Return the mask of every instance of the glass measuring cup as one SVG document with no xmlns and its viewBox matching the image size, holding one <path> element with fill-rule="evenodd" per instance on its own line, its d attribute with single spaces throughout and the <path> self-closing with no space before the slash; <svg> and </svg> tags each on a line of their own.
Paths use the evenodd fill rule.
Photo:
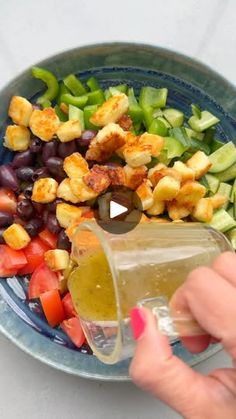
<svg viewBox="0 0 236 419">
<path fill-rule="evenodd" d="M 185 280 L 189 272 L 201 265 L 207 266 L 223 251 L 232 250 L 230 245 L 225 236 L 206 225 L 198 223 L 164 224 L 154 223 L 141 223 L 134 229 L 124 234 L 113 234 L 103 230 L 93 221 L 83 223 L 77 228 L 72 241 L 72 257 L 78 265 L 70 275 L 68 284 L 76 310 L 79 315 L 88 342 L 97 358 L 106 364 L 113 364 L 132 355 L 134 350 L 134 344 L 129 315 L 131 308 L 137 305 L 149 307 L 157 318 L 159 329 L 173 341 L 180 336 L 202 335 L 204 333 L 198 324 L 184 317 L 172 317 L 168 304 L 169 300 L 176 290 Z"/>
</svg>

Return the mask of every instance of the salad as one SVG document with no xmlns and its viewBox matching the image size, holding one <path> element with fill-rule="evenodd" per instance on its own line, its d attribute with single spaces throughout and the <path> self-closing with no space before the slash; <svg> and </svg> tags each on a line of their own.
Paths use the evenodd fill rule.
<svg viewBox="0 0 236 419">
<path fill-rule="evenodd" d="M 46 84 L 46 91 L 33 102 L 21 96 L 12 96 L 7 113 L 11 119 L 5 131 L 3 145 L 14 153 L 12 163 L 0 165 L 0 278 L 29 275 L 28 298 L 40 300 L 47 321 L 51 327 L 61 327 L 79 349 L 86 341 L 67 286 L 67 280 L 75 265 L 70 256 L 72 235 L 76 227 L 85 219 L 102 218 L 107 211 L 109 193 L 113 187 L 125 187 L 135 191 L 138 198 L 135 211 L 142 212 L 141 222 L 186 222 L 199 221 L 208 224 L 226 234 L 236 250 L 236 149 L 233 142 L 224 143 L 217 138 L 215 126 L 221 121 L 208 110 L 202 110 L 195 104 L 191 105 L 191 117 L 187 118 L 181 110 L 168 107 L 168 89 L 143 86 L 138 96 L 131 86 L 120 84 L 103 90 L 95 78 L 91 77 L 84 83 L 72 73 L 59 82 L 49 70 L 34 67 L 31 74 Z M 127 221 L 132 221 L 132 211 L 127 217 Z"/>
</svg>

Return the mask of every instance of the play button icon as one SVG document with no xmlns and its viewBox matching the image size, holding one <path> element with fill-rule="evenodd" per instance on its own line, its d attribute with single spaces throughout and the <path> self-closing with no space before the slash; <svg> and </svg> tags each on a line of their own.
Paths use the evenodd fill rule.
<svg viewBox="0 0 236 419">
<path fill-rule="evenodd" d="M 131 230 L 136 227 L 140 220 L 142 216 L 141 205 L 140 201 L 136 193 L 128 188 L 124 187 L 114 187 L 113 189 L 100 196 L 98 199 L 98 215 L 96 218 L 97 223 L 105 230 L 113 234 L 122 234 L 127 232 Z"/>
<path fill-rule="evenodd" d="M 110 202 L 110 219 L 113 219 L 123 214 L 128 214 L 128 208 L 112 200 Z"/>
</svg>

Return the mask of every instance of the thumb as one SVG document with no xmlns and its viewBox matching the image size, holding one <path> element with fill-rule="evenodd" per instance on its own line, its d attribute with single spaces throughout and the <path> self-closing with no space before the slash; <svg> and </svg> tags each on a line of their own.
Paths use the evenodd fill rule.
<svg viewBox="0 0 236 419">
<path fill-rule="evenodd" d="M 139 386 L 155 395 L 183 415 L 189 417 L 192 412 L 196 413 L 203 404 L 206 397 L 206 391 L 205 378 L 193 370 L 173 354 L 167 336 L 162 335 L 157 328 L 157 321 L 149 310 L 145 308 L 134 308 L 131 313 L 131 323 L 134 335 L 137 340 L 137 344 L 134 357 L 130 367 L 130 374 L 134 382 Z"/>
</svg>

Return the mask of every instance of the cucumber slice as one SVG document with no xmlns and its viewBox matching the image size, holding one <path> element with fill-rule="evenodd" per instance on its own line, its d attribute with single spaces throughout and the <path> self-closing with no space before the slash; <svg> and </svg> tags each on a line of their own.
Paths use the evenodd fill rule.
<svg viewBox="0 0 236 419">
<path fill-rule="evenodd" d="M 227 169 L 223 171 L 216 174 L 217 178 L 221 181 L 227 182 L 236 178 L 236 163 L 235 163 Z"/>
<path fill-rule="evenodd" d="M 168 129 L 172 128 L 171 127 L 171 126 L 167 120 L 163 117 L 158 117 L 158 120 L 162 122 L 163 122 L 163 123 L 166 127 Z"/>
<path fill-rule="evenodd" d="M 227 213 L 233 218 L 234 218 L 234 206 L 232 205 L 231 204 L 230 208 L 227 209 Z"/>
<path fill-rule="evenodd" d="M 176 138 L 170 137 L 164 137 L 164 143 L 163 150 L 167 152 L 167 158 L 170 159 L 177 157 L 179 157 L 183 154 L 186 149 L 182 143 L 178 140 Z"/>
<path fill-rule="evenodd" d="M 69 110 L 68 117 L 69 115 L 69 120 L 79 120 L 82 132 L 85 128 L 84 116 L 84 112 L 80 109 L 72 105 L 69 105 Z"/>
<path fill-rule="evenodd" d="M 232 186 L 227 183 L 221 182 L 217 191 L 217 194 L 221 195 L 226 197 L 227 199 L 226 203 L 221 207 L 225 209 L 225 211 L 228 207 L 230 198 L 232 189 Z"/>
<path fill-rule="evenodd" d="M 234 198 L 236 191 L 236 179 L 235 179 L 233 184 L 232 187 L 230 199 L 231 204 L 232 203 L 234 202 Z"/>
<path fill-rule="evenodd" d="M 202 133 L 197 132 L 187 127 L 185 127 L 185 130 L 189 138 L 191 139 L 193 138 L 198 140 L 201 141 L 204 139 L 204 134 Z"/>
<path fill-rule="evenodd" d="M 178 110 L 173 108 L 168 108 L 170 109 L 165 109 L 163 112 L 163 114 L 166 119 L 171 125 L 173 128 L 182 126 L 184 121 L 184 113 Z"/>
<path fill-rule="evenodd" d="M 228 232 L 227 233 L 226 235 L 230 242 L 234 250 L 236 250 L 236 228 L 234 228 Z"/>
<path fill-rule="evenodd" d="M 211 168 L 209 170 L 210 173 L 216 173 L 221 172 L 227 169 L 231 166 L 236 162 L 236 149 L 233 143 L 234 142 L 229 142 L 225 144 L 221 148 L 215 151 L 214 153 L 210 154 L 209 159 L 212 164 Z"/>
<path fill-rule="evenodd" d="M 236 227 L 236 223 L 234 219 L 228 214 L 226 210 L 222 209 L 221 209 L 217 211 L 216 211 L 213 216 L 210 223 L 209 223 L 211 227 L 215 228 L 215 229 L 220 231 L 223 233 L 235 227 Z"/>
<path fill-rule="evenodd" d="M 188 122 L 191 128 L 196 131 L 198 132 L 202 132 L 214 125 L 218 123 L 220 120 L 208 111 L 202 111 L 201 113 L 201 117 L 200 119 L 195 116 L 190 117 L 189 121 Z"/>
<path fill-rule="evenodd" d="M 154 109 L 153 113 L 153 117 L 156 118 L 162 117 L 163 115 L 163 111 L 159 108 L 155 109 Z"/>
<path fill-rule="evenodd" d="M 210 192 L 212 192 L 212 194 L 215 194 L 219 187 L 220 182 L 218 178 L 213 175 L 209 174 L 206 174 L 205 176 L 208 183 Z"/>
<path fill-rule="evenodd" d="M 233 210 L 234 219 L 236 220 L 236 192 L 234 195 Z"/>
</svg>

